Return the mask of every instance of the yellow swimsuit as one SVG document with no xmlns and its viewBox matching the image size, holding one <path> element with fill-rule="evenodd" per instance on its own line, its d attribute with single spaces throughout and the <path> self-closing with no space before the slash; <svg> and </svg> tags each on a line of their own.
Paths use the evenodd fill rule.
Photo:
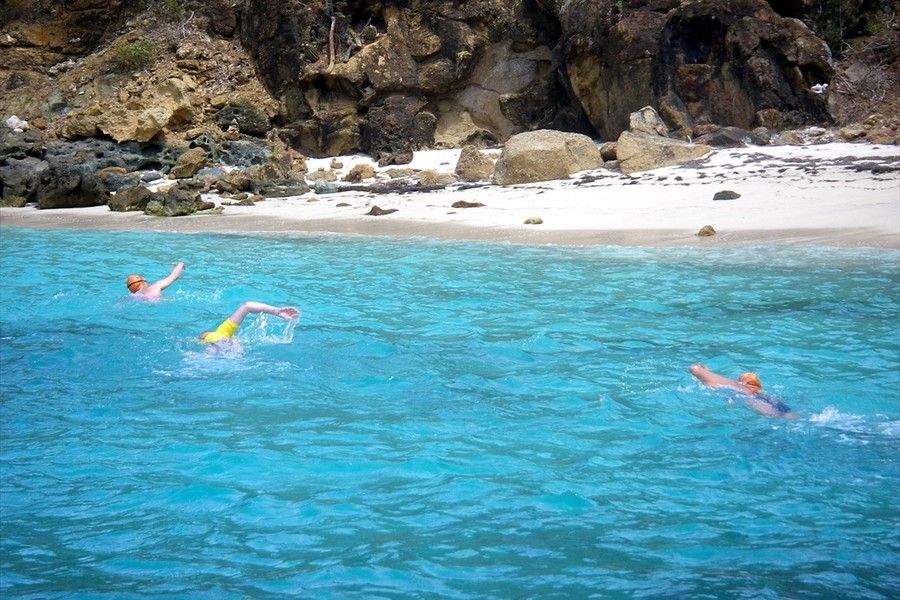
<svg viewBox="0 0 900 600">
<path fill-rule="evenodd" d="M 218 326 L 216 330 L 205 336 L 201 341 L 206 344 L 220 341 L 226 339 L 231 338 L 237 330 L 239 326 L 227 319 Z"/>
</svg>

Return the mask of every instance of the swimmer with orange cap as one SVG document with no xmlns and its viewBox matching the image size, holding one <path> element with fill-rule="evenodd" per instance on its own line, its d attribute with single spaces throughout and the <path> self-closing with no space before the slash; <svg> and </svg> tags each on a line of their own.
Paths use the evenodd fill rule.
<svg viewBox="0 0 900 600">
<path fill-rule="evenodd" d="M 741 392 L 744 400 L 748 407 L 757 412 L 766 416 L 793 419 L 797 418 L 797 414 L 781 401 L 762 394 L 761 382 L 757 374 L 750 372 L 743 373 L 735 381 L 713 372 L 700 364 L 694 364 L 689 367 L 690 373 L 706 386 L 716 389 L 725 388 Z"/>
<path fill-rule="evenodd" d="M 205 332 L 199 335 L 200 342 L 206 344 L 213 344 L 229 340 L 235 333 L 248 313 L 263 313 L 270 314 L 286 320 L 294 320 L 299 318 L 300 312 L 295 307 L 276 307 L 261 303 L 251 301 L 244 303 L 227 319 L 220 324 L 216 330 Z"/>
<path fill-rule="evenodd" d="M 161 298 L 162 292 L 179 278 L 185 267 L 184 262 L 178 262 L 167 277 L 152 284 L 148 284 L 141 275 L 130 275 L 126 280 L 126 286 L 130 293 L 143 300 L 157 300 Z"/>
</svg>

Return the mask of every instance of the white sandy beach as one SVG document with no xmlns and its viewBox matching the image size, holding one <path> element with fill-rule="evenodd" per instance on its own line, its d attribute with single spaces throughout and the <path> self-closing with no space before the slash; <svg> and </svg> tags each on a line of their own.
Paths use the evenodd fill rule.
<svg viewBox="0 0 900 600">
<path fill-rule="evenodd" d="M 38 210 L 32 207 L 0 209 L 0 223 L 7 226 L 198 232 L 277 232 L 350 234 L 568 245 L 700 246 L 747 245 L 767 243 L 900 248 L 900 150 L 894 146 L 836 143 L 819 145 L 756 147 L 717 150 L 695 163 L 629 175 L 605 169 L 579 173 L 567 180 L 503 187 L 482 183 L 461 183 L 436 191 L 408 193 L 373 193 L 356 190 L 269 200 L 250 206 L 226 206 L 223 213 L 170 218 L 149 217 L 139 213 L 115 213 L 104 206 L 81 209 Z M 453 172 L 460 150 L 417 152 L 409 168 Z M 373 160 L 364 156 L 338 157 L 344 166 L 337 173 L 342 178 L 354 165 Z M 725 190 L 737 192 L 739 199 L 714 201 L 714 193 Z M 308 159 L 309 172 L 330 165 L 330 159 Z M 373 205 L 398 212 L 381 216 L 365 215 Z M 702 238 L 695 235 L 703 225 L 712 225 L 718 234 Z M 476 208 L 450 208 L 458 200 L 485 204 Z M 541 225 L 525 225 L 526 218 L 542 218 Z M 377 179 L 387 181 L 386 169 L 378 169 Z M 208 195 L 207 200 L 222 201 L 218 196 Z"/>
</svg>

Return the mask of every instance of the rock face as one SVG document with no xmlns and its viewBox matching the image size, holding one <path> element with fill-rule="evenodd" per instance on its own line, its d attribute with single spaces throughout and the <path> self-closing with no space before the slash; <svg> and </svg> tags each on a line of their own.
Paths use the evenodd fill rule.
<svg viewBox="0 0 900 600">
<path fill-rule="evenodd" d="M 510 138 L 495 166 L 493 182 L 500 185 L 506 185 L 560 179 L 564 179 L 577 172 L 600 167 L 604 164 L 599 150 L 592 140 L 585 135 L 547 130 L 539 130 L 519 134 Z"/>
<path fill-rule="evenodd" d="M 711 147 L 704 145 L 694 145 L 664 137 L 627 131 L 622 133 L 617 142 L 616 150 L 620 170 L 626 174 L 669 166 L 682 163 L 702 157 L 711 151 Z"/>
<path fill-rule="evenodd" d="M 558 28 L 549 16 L 532 9 L 530 0 L 411 1 L 398 3 L 352 2 L 341 13 L 329 12 L 330 2 L 300 2 L 296 0 L 245 0 L 241 23 L 241 39 L 259 68 L 270 91 L 284 102 L 280 118 L 291 131 L 293 147 L 310 155 L 330 155 L 361 150 L 370 154 L 404 152 L 432 145 L 457 146 L 463 143 L 502 140 L 517 132 L 544 126 L 563 127 L 586 125 L 558 80 L 553 52 Z M 337 35 L 330 37 L 333 16 Z"/>
<path fill-rule="evenodd" d="M 644 105 L 655 106 L 672 129 L 689 131 L 693 126 L 711 123 L 747 128 L 763 124 L 760 111 L 773 110 L 790 124 L 827 119 L 825 99 L 809 90 L 813 84 L 830 81 L 833 69 L 829 47 L 798 20 L 779 16 L 764 0 L 734 0 L 627 2 L 628 8 L 621 11 L 622 1 L 576 1 L 554 3 L 563 30 L 561 44 L 565 49 L 568 81 L 598 134 L 612 140 L 628 127 L 629 114 Z"/>
<path fill-rule="evenodd" d="M 865 133 L 868 140 L 896 141 L 900 83 L 896 47 L 900 34 L 889 2 L 878 0 L 538 0 L 416 0 L 377 2 L 317 0 L 193 0 L 189 2 L 150 2 L 134 0 L 72 0 L 65 2 L 14 0 L 0 8 L 0 122 L 15 114 L 53 139 L 76 141 L 101 138 L 123 143 L 202 147 L 212 161 L 244 167 L 265 163 L 278 143 L 311 157 L 366 152 L 385 164 L 403 164 L 414 150 L 427 147 L 494 146 L 525 130 L 557 129 L 613 140 L 628 128 L 688 140 L 713 132 L 712 127 L 783 129 L 830 120 L 861 122 L 874 113 L 889 115 Z M 662 120 L 654 124 L 630 122 L 630 115 L 644 107 L 653 108 Z M 836 77 L 828 44 L 844 55 Z M 844 34 L 859 36 L 856 46 L 848 45 Z"/>
</svg>

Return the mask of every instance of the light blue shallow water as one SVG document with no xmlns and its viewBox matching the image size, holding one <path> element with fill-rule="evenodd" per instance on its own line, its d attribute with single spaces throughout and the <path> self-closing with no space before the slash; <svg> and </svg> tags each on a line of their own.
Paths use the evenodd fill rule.
<svg viewBox="0 0 900 600">
<path fill-rule="evenodd" d="M 0 596 L 20 598 L 281 598 L 521 598 L 525 597 L 890 598 L 900 593 L 900 253 L 887 251 L 780 248 L 727 250 L 565 249 L 386 240 L 30 231 L 0 229 Z M 695 360 L 731 376 L 754 368 L 766 387 L 802 415 L 798 421 L 767 420 L 725 394 L 701 389 L 685 370 Z M 249 317 L 239 332 L 242 352 L 208 356 L 193 340 L 246 299 L 299 306 L 304 314 L 290 341 L 280 320 Z M 128 300 L 123 278 L 131 272 L 162 278 L 176 259 L 187 261 L 186 273 L 157 305 Z"/>
</svg>

